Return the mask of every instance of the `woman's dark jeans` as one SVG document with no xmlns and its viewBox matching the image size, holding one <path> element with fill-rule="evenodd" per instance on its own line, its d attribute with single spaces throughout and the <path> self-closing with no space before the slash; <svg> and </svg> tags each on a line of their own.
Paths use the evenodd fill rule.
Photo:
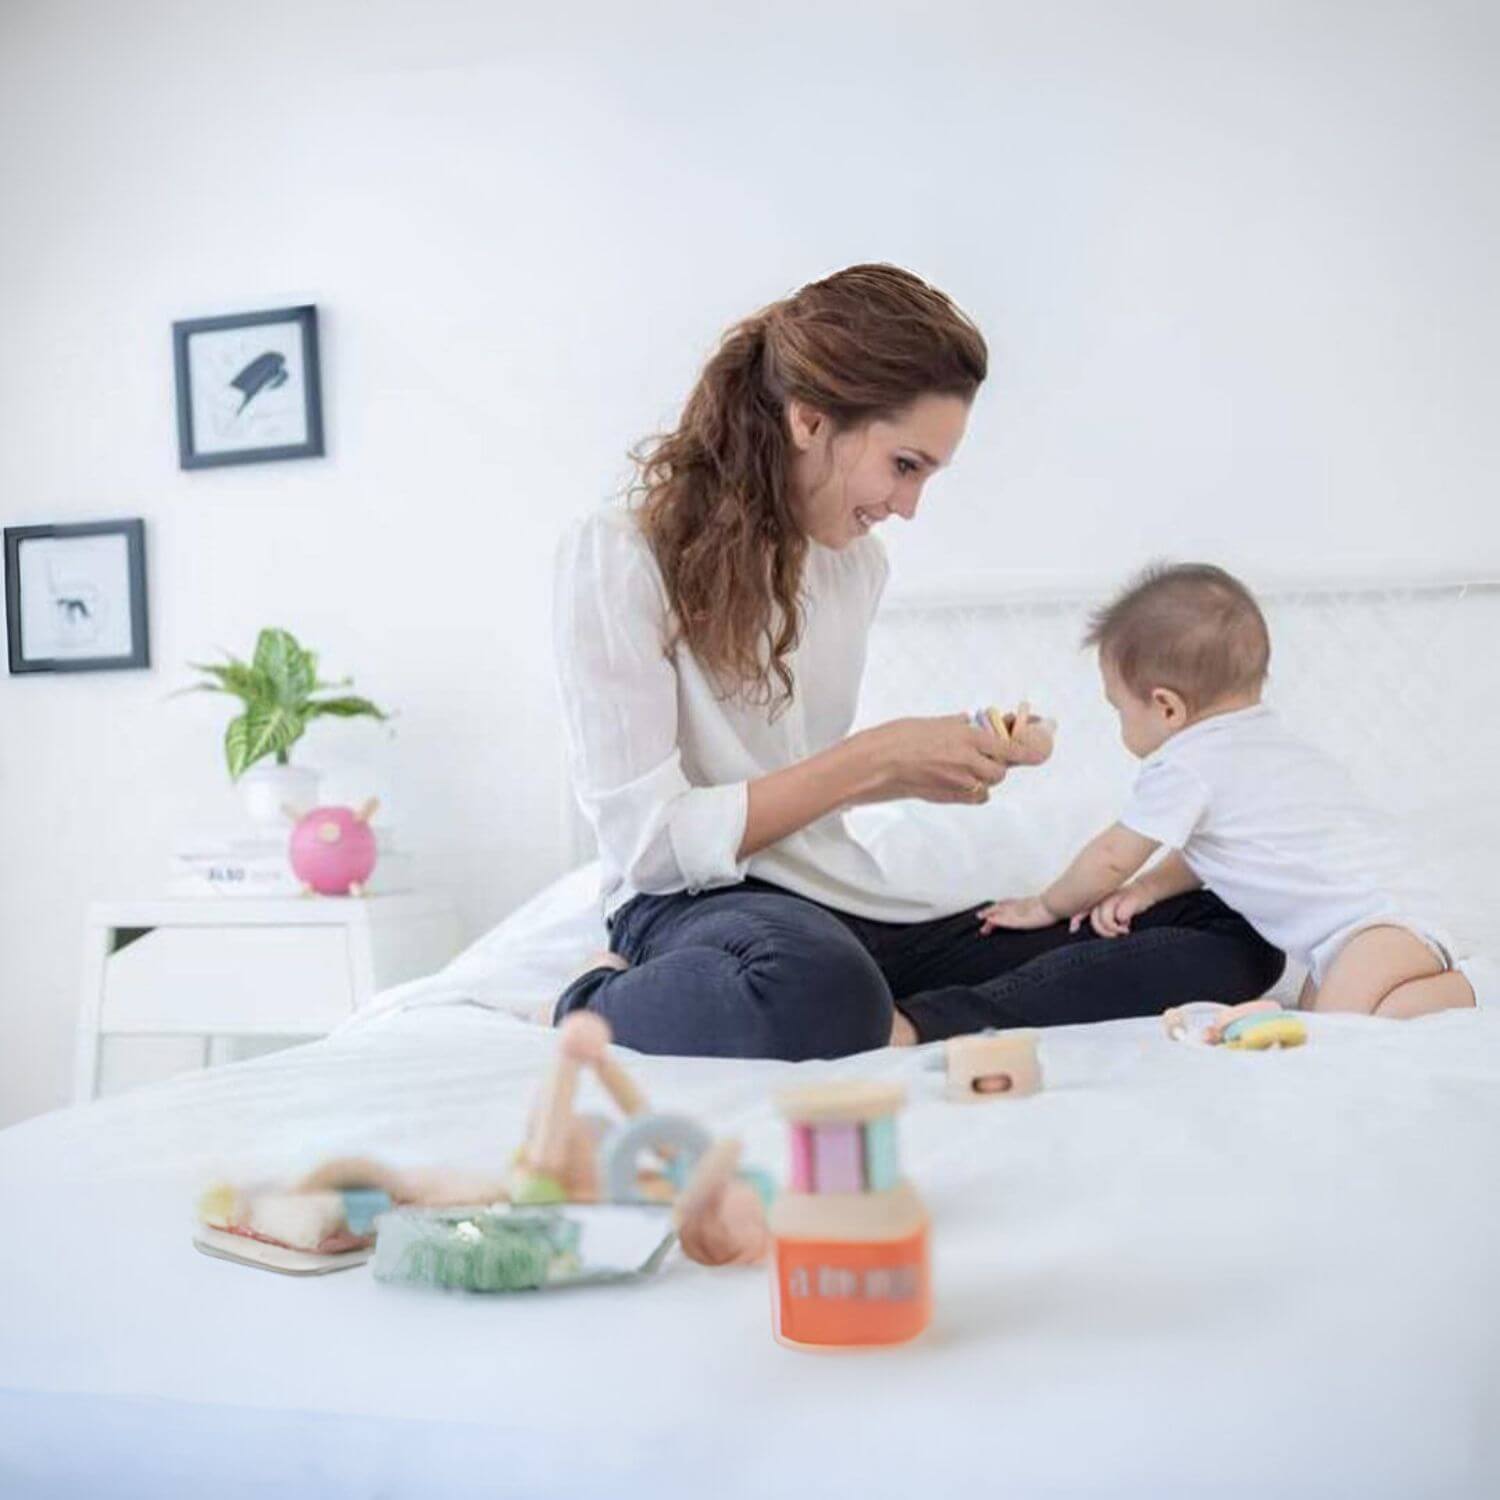
<svg viewBox="0 0 1500 1500">
<path fill-rule="evenodd" d="M 802 1059 L 836 1057 L 887 1045 L 897 1004 L 924 1043 L 991 1027 L 1050 1026 L 1159 1013 L 1169 1006 L 1204 1000 L 1240 1002 L 1263 994 L 1282 974 L 1286 958 L 1214 895 L 1202 890 L 1163 901 L 1135 918 L 1129 935 L 1099 939 L 1088 925 L 1071 935 L 1065 923 L 1034 931 L 999 930 L 982 937 L 973 909 L 926 922 L 894 924 L 849 916 L 754 878 L 699 894 L 637 895 L 611 921 L 611 947 L 633 966 L 628 970 L 594 969 L 574 980 L 556 1004 L 555 1019 L 584 1008 L 606 1017 L 618 1042 L 645 1053 Z"/>
</svg>

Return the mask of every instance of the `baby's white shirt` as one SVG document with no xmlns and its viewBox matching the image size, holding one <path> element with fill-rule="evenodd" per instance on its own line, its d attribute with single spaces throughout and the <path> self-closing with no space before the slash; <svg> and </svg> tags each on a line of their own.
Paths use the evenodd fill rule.
<svg viewBox="0 0 1500 1500">
<path fill-rule="evenodd" d="M 1144 761 L 1120 822 L 1145 837 L 1178 850 L 1196 876 L 1268 940 L 1311 969 L 1318 984 L 1338 950 L 1358 929 L 1391 919 L 1447 945 L 1435 920 L 1436 902 L 1393 837 L 1387 819 L 1358 791 L 1347 771 L 1330 756 L 1292 733 L 1269 706 L 1259 705 L 1205 718 L 1174 735 Z"/>
</svg>

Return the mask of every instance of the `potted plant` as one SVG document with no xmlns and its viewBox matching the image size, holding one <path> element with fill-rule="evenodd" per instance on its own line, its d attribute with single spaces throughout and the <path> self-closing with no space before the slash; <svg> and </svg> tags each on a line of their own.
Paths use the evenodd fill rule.
<svg viewBox="0 0 1500 1500">
<path fill-rule="evenodd" d="M 289 750 L 301 739 L 311 721 L 324 715 L 343 718 L 370 717 L 384 722 L 389 716 L 368 699 L 340 692 L 353 683 L 349 678 L 333 684 L 317 680 L 317 655 L 301 646 L 288 631 L 268 627 L 260 632 L 249 664 L 227 653 L 223 663 L 189 663 L 209 679 L 183 691 L 223 692 L 240 699 L 245 707 L 228 725 L 223 746 L 231 779 L 241 786 L 249 816 L 257 822 L 281 821 L 284 807 L 310 809 L 317 801 L 318 771 L 289 764 Z"/>
</svg>

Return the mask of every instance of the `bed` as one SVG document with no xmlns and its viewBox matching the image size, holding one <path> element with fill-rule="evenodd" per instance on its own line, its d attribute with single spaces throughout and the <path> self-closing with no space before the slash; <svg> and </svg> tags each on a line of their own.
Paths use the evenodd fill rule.
<svg viewBox="0 0 1500 1500">
<path fill-rule="evenodd" d="M 1151 1019 L 1046 1033 L 1042 1095 L 963 1108 L 944 1102 L 933 1048 L 802 1065 L 625 1056 L 654 1103 L 742 1136 L 749 1159 L 780 1172 L 783 1134 L 768 1098 L 791 1079 L 877 1075 L 906 1083 L 901 1156 L 934 1216 L 935 1324 L 911 1347 L 847 1358 L 797 1355 L 772 1342 L 764 1272 L 697 1268 L 676 1256 L 640 1284 L 479 1300 L 380 1286 L 363 1270 L 296 1281 L 197 1256 L 189 1246 L 192 1197 L 210 1177 L 280 1175 L 336 1153 L 492 1167 L 515 1143 L 554 1036 L 526 1019 L 598 933 L 587 864 L 548 887 L 440 974 L 397 989 L 329 1040 L 48 1115 L 0 1132 L 0 1496 L 620 1496 L 905 1495 L 978 1488 L 1028 1496 L 1486 1496 L 1500 1491 L 1497 1150 L 1500 1146 L 1500 1010 L 1487 1007 L 1407 1024 L 1312 1016 L 1310 1046 L 1262 1057 L 1171 1045 Z M 1436 869 L 1456 937 L 1473 953 L 1500 952 L 1493 862 L 1500 588 L 1407 580 L 1359 588 L 1270 590 L 1276 700 L 1351 760 Z M 1130 773 L 1075 647 L 1085 590 L 893 599 L 873 641 L 866 718 L 1032 696 L 1063 720 L 1056 764 L 1042 777 L 1012 779 L 989 809 L 873 809 L 864 816 L 881 858 L 960 901 L 1028 887 L 1106 812 Z"/>
</svg>

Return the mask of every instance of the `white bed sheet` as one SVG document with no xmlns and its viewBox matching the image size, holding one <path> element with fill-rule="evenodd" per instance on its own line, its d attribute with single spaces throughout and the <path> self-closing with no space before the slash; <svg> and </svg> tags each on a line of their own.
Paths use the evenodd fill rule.
<svg viewBox="0 0 1500 1500">
<path fill-rule="evenodd" d="M 0 1134 L 0 1495 L 580 1496 L 902 1496 L 983 1489 L 1018 1496 L 1484 1496 L 1500 1491 L 1497 1148 L 1500 1144 L 1500 1016 L 1466 1011 L 1408 1024 L 1314 1016 L 1312 1044 L 1289 1055 L 1249 1056 L 1168 1044 L 1150 1020 L 1048 1033 L 1042 1046 L 1049 1087 L 1039 1098 L 960 1107 L 941 1101 L 933 1048 L 809 1065 L 626 1057 L 656 1103 L 744 1135 L 750 1158 L 781 1171 L 782 1137 L 768 1094 L 794 1076 L 873 1074 L 905 1078 L 914 1099 L 903 1121 L 903 1160 L 934 1215 L 936 1318 L 929 1336 L 905 1349 L 829 1358 L 784 1351 L 771 1340 L 764 1272 L 699 1269 L 676 1256 L 644 1285 L 486 1299 L 380 1287 L 365 1270 L 296 1281 L 201 1257 L 188 1246 L 193 1193 L 215 1173 L 283 1173 L 349 1150 L 410 1162 L 498 1163 L 514 1143 L 554 1036 L 499 1013 L 454 1003 L 396 1012 L 325 1042 L 33 1120 Z"/>
</svg>

